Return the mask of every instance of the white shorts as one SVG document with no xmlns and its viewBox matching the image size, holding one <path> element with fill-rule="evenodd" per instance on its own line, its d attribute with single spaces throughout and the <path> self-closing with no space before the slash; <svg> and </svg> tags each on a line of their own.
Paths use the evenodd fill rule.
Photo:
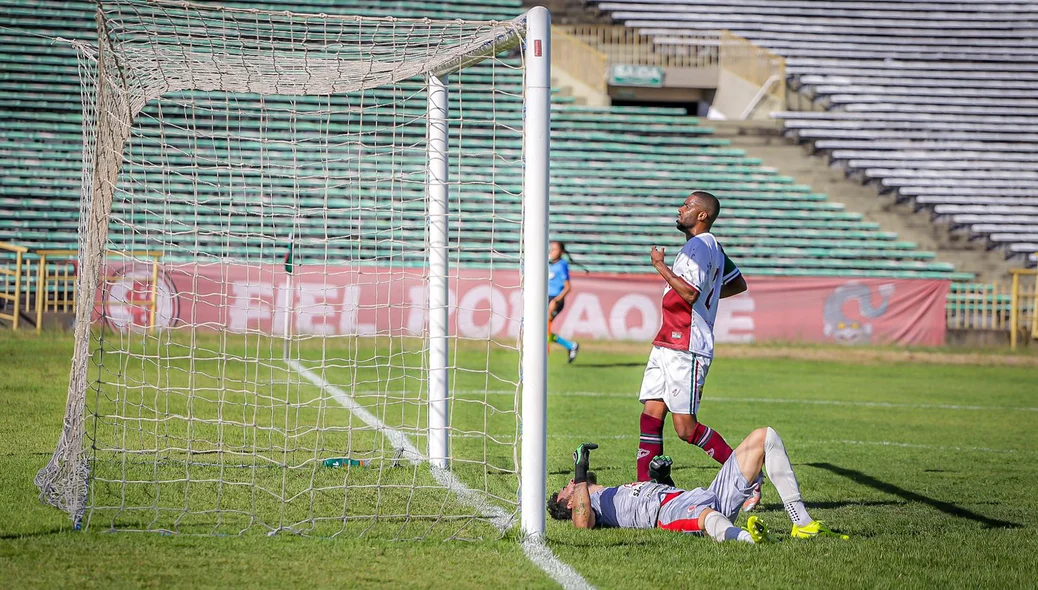
<svg viewBox="0 0 1038 590">
<path fill-rule="evenodd" d="M 711 358 L 689 352 L 654 346 L 650 354 L 643 377 L 639 399 L 643 403 L 650 400 L 663 400 L 671 414 L 697 414 L 703 388 L 711 362 Z"/>
</svg>

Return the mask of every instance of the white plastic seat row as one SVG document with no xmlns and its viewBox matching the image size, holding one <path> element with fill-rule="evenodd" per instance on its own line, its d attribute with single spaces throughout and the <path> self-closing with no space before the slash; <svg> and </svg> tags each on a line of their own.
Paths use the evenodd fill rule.
<svg viewBox="0 0 1038 590">
<path fill-rule="evenodd" d="M 1038 233 L 992 233 L 987 235 L 987 239 L 992 242 L 1013 244 L 1014 243 L 1022 243 L 1038 241 Z"/>
<path fill-rule="evenodd" d="M 967 152 L 974 151 L 981 152 L 985 151 L 1027 154 L 1038 154 L 1038 145 L 1025 143 L 990 143 L 971 141 L 916 141 L 894 140 L 822 140 L 815 142 L 815 148 L 824 150 L 854 149 L 875 151 L 880 150 L 915 150 L 938 151 L 960 151 Z"/>
<path fill-rule="evenodd" d="M 922 205 L 971 205 L 975 204 L 982 205 L 1016 205 L 1038 207 L 1038 195 L 1031 197 L 989 197 L 981 196 L 921 195 L 914 198 L 916 203 Z"/>
<path fill-rule="evenodd" d="M 967 130 L 911 129 L 865 129 L 819 128 L 806 128 L 794 129 L 793 134 L 804 139 L 856 140 L 860 139 L 871 140 L 953 141 L 972 141 L 1002 143 L 1018 143 L 1025 144 L 1038 141 L 1038 128 L 1030 128 L 1031 133 L 1017 133 L 987 132 Z"/>
<path fill-rule="evenodd" d="M 1038 33 L 1038 27 L 1011 29 L 999 23 L 986 23 L 986 27 L 978 28 L 974 22 L 965 27 L 943 26 L 931 21 L 932 27 L 901 27 L 898 21 L 874 21 L 870 24 L 856 21 L 833 23 L 826 20 L 798 19 L 780 22 L 751 15 L 719 15 L 703 12 L 682 10 L 675 13 L 683 17 L 676 25 L 668 21 L 658 23 L 656 14 L 637 11 L 618 11 L 613 14 L 632 14 L 636 16 L 627 24 L 647 34 L 657 34 L 661 31 L 684 27 L 696 30 L 727 29 L 750 34 L 765 40 L 792 39 L 809 35 L 815 40 L 833 42 L 852 35 L 856 38 L 881 44 L 888 44 L 909 39 L 914 43 L 934 45 L 956 43 L 961 46 L 991 47 L 996 45 L 992 42 L 993 32 L 1009 37 L 1020 46 L 1027 46 L 1031 37 Z M 927 43 L 922 41 L 939 33 L 941 37 Z M 692 20 L 686 18 L 693 13 L 699 18 Z M 647 26 L 639 26 L 644 21 L 651 23 Z"/>
<path fill-rule="evenodd" d="M 953 162 L 964 161 L 1018 163 L 1029 164 L 1038 162 L 1038 154 L 1030 153 L 1013 153 L 994 151 L 990 151 L 943 149 L 933 149 L 909 146 L 890 148 L 872 148 L 866 145 L 863 149 L 851 148 L 834 148 L 829 155 L 834 159 L 850 161 L 860 159 L 893 159 L 905 162 L 910 161 L 917 161 L 921 162 L 936 161 Z"/>
<path fill-rule="evenodd" d="M 1015 243 L 1007 244 L 1006 247 L 1010 253 L 1017 254 L 1022 254 L 1026 256 L 1029 262 L 1035 262 L 1036 258 L 1035 254 L 1038 253 L 1038 236 L 1031 236 L 1032 241 L 1028 242 Z"/>
<path fill-rule="evenodd" d="M 981 234 L 1011 233 L 1020 234 L 1033 235 L 1038 232 L 1038 223 L 999 223 L 987 221 L 980 221 L 975 223 L 969 224 L 969 229 L 972 233 Z"/>
<path fill-rule="evenodd" d="M 957 125 L 967 129 L 969 125 L 996 130 L 1004 128 L 1022 128 L 1033 124 L 1033 118 L 1022 116 L 1002 116 L 979 114 L 950 113 L 946 114 L 935 113 L 887 112 L 805 111 L 780 112 L 769 113 L 771 117 L 786 121 L 789 126 L 806 126 L 812 124 L 827 126 L 841 126 L 870 125 L 887 126 L 891 125 L 920 126 L 932 126 L 939 129 Z"/>
<path fill-rule="evenodd" d="M 946 179 L 953 180 L 982 178 L 987 179 L 1026 180 L 1038 180 L 1038 171 L 1010 170 L 1012 171 L 975 169 L 965 168 L 937 170 L 926 168 L 868 168 L 863 171 L 865 178 L 904 178 L 927 179 Z"/>
<path fill-rule="evenodd" d="M 592 2 L 601 11 L 610 13 L 615 19 L 626 21 L 647 20 L 664 20 L 667 14 L 684 21 L 707 20 L 735 23 L 742 26 L 752 26 L 759 23 L 773 25 L 831 27 L 848 26 L 864 30 L 901 27 L 937 31 L 946 30 L 986 31 L 999 30 L 1013 34 L 1019 26 L 1021 36 L 1034 29 L 1034 25 L 1025 19 L 1030 14 L 1025 11 L 1023 19 L 1012 13 L 1000 14 L 996 11 L 977 11 L 966 13 L 942 13 L 930 10 L 912 11 L 852 11 L 823 7 L 788 9 L 763 6 L 759 7 L 746 6 L 739 10 L 732 10 L 710 2 L 695 4 L 677 4 L 622 2 Z M 627 21 L 627 26 L 640 26 Z"/>
<path fill-rule="evenodd" d="M 1018 226 L 1022 227 L 1035 228 L 1034 230 L 1029 229 L 1023 230 L 1023 233 L 1029 233 L 1038 229 L 1038 215 L 992 214 L 961 214 L 952 216 L 952 221 L 959 225 L 966 226 L 981 225 L 986 224 L 995 225 Z"/>
<path fill-rule="evenodd" d="M 1038 194 L 1038 180 L 1023 179 L 1019 180 L 992 178 L 994 179 L 982 178 L 954 179 L 902 177 L 883 177 L 880 181 L 881 186 L 889 188 L 912 187 L 966 187 L 973 188 L 1031 190 Z"/>
<path fill-rule="evenodd" d="M 921 104 L 889 103 L 853 104 L 855 103 L 838 105 L 840 111 L 851 113 L 872 113 L 895 112 L 901 113 L 964 114 L 975 113 L 986 116 L 1038 116 L 1038 108 L 1027 106 L 1008 105 L 1004 102 L 996 106 L 935 104 L 931 103 Z"/>
<path fill-rule="evenodd" d="M 978 77 L 933 77 L 928 74 L 924 76 L 906 76 L 902 73 L 895 75 L 842 75 L 818 73 L 814 74 L 801 74 L 797 79 L 797 84 L 814 88 L 819 92 L 825 92 L 825 87 L 882 87 L 887 89 L 898 87 L 927 88 L 959 88 L 976 90 L 980 89 L 1000 91 L 1011 90 L 1033 90 L 1034 82 L 1038 81 L 1038 75 L 1009 80 Z"/>
<path fill-rule="evenodd" d="M 975 171 L 980 170 L 1003 171 L 1011 172 L 1016 171 L 1038 171 L 1038 161 L 1028 162 L 1004 161 L 995 159 L 987 160 L 965 160 L 953 159 L 945 161 L 938 160 L 926 161 L 889 160 L 885 154 L 877 154 L 875 158 L 865 158 L 841 160 L 848 169 L 859 171 L 867 176 L 872 176 L 867 172 L 871 168 L 889 168 L 910 166 L 916 170 L 943 171 L 954 170 Z"/>
<path fill-rule="evenodd" d="M 1038 109 L 1038 99 L 1030 98 L 1009 98 L 986 96 L 975 97 L 935 96 L 879 92 L 877 93 L 835 93 L 825 97 L 832 105 L 853 104 L 859 107 L 866 103 L 905 104 L 925 105 L 929 107 L 949 105 L 963 107 L 991 107 L 995 108 L 1008 107 L 1024 109 Z"/>
<path fill-rule="evenodd" d="M 852 118 L 854 119 L 812 119 L 808 120 L 790 119 L 785 120 L 785 129 L 796 133 L 805 132 L 812 134 L 831 133 L 835 136 L 850 132 L 883 132 L 887 133 L 902 132 L 914 135 L 923 133 L 944 135 L 948 133 L 972 133 L 976 134 L 993 133 L 999 134 L 1011 140 L 1022 135 L 1034 134 L 1038 129 L 1032 124 L 1015 124 L 966 121 L 939 121 L 935 122 L 919 121 L 910 121 L 870 120 Z"/>
<path fill-rule="evenodd" d="M 788 121 L 814 121 L 823 122 L 827 121 L 842 122 L 890 122 L 946 124 L 951 123 L 982 123 L 994 126 L 1002 124 L 1022 125 L 1033 124 L 1033 119 L 1025 116 L 1001 116 L 978 113 L 925 113 L 903 112 L 858 112 L 836 111 L 779 111 L 770 113 L 771 117 Z"/>
<path fill-rule="evenodd" d="M 846 42 L 814 43 L 808 39 L 787 41 L 756 37 L 743 30 L 734 30 L 735 33 L 751 37 L 756 44 L 769 49 L 785 57 L 812 57 L 822 54 L 834 57 L 864 59 L 944 60 L 963 61 L 973 59 L 980 61 L 998 62 L 1025 59 L 1027 55 L 1034 53 L 1038 47 L 1006 48 L 972 48 L 960 46 L 925 46 L 906 44 L 890 45 L 851 43 Z M 722 23 L 700 23 L 705 26 L 697 31 L 715 31 L 719 29 L 728 28 Z M 642 21 L 628 21 L 628 25 L 639 30 L 651 28 Z M 673 44 L 699 45 L 676 35 Z M 677 25 L 671 28 L 683 30 L 688 27 Z"/>
<path fill-rule="evenodd" d="M 941 97 L 979 97 L 983 98 L 994 97 L 1000 100 L 1011 99 L 1033 99 L 1035 95 L 1034 89 L 997 87 L 993 88 L 970 88 L 952 84 L 945 86 L 931 86 L 920 84 L 904 85 L 902 81 L 891 81 L 890 85 L 831 84 L 811 86 L 812 91 L 818 94 L 890 94 L 910 96 L 919 96 L 931 99 Z"/>
<path fill-rule="evenodd" d="M 820 72 L 845 73 L 854 73 L 875 71 L 887 73 L 896 73 L 919 72 L 925 74 L 931 74 L 959 72 L 970 74 L 976 73 L 986 75 L 1004 76 L 1008 74 L 1038 72 L 1038 63 L 1028 61 L 987 63 L 966 60 L 962 61 L 946 60 L 934 63 L 932 60 L 920 61 L 857 60 L 837 59 L 829 57 L 802 57 L 798 58 L 787 58 L 787 69 L 799 71 L 810 67 Z"/>
<path fill-rule="evenodd" d="M 1017 206 L 1009 205 L 984 205 L 980 204 L 968 205 L 941 204 L 933 207 L 933 212 L 937 215 L 962 215 L 969 214 L 987 216 L 997 215 L 1004 216 L 1019 216 L 1023 215 L 1027 216 L 1038 215 L 1038 206 L 1033 206 L 1021 205 Z"/>
<path fill-rule="evenodd" d="M 1035 195 L 1035 190 L 1026 188 L 1014 189 L 1008 188 L 966 187 L 959 186 L 945 187 L 924 187 L 913 186 L 900 188 L 899 192 L 903 195 L 909 197 L 917 197 L 923 195 L 975 196 L 982 197 L 1031 197 Z"/>
</svg>

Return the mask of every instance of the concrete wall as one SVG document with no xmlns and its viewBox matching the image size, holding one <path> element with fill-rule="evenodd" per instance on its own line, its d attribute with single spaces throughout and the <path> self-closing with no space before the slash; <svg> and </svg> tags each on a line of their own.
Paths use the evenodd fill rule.
<svg viewBox="0 0 1038 590">
<path fill-rule="evenodd" d="M 720 70 L 718 77 L 717 92 L 712 105 L 714 109 L 721 112 L 729 119 L 741 119 L 743 113 L 760 90 L 759 86 L 743 79 L 726 70 Z M 755 109 L 748 118 L 756 120 L 769 120 L 769 114 L 774 111 L 784 110 L 785 105 L 770 95 L 766 95 L 757 105 Z"/>
</svg>

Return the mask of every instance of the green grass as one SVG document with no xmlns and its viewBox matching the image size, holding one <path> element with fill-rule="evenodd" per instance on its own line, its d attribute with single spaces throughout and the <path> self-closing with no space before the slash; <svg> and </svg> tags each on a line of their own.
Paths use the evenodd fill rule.
<svg viewBox="0 0 1038 590">
<path fill-rule="evenodd" d="M 281 353 L 273 341 L 232 339 L 226 346 L 232 357 L 183 359 L 181 341 L 123 342 L 133 356 L 105 353 L 106 382 L 116 374 L 130 387 L 100 387 L 89 404 L 102 426 L 93 432 L 96 483 L 88 530 L 72 531 L 66 514 L 38 502 L 33 476 L 47 462 L 60 432 L 72 345 L 69 336 L 0 335 L 0 587 L 254 586 L 551 587 L 552 581 L 525 558 L 511 531 L 503 536 L 434 484 L 425 467 L 391 459 L 393 445 L 302 378 L 269 360 Z M 811 514 L 852 535 L 851 542 L 828 539 L 751 548 L 659 531 L 577 530 L 550 520 L 546 538 L 551 549 L 598 588 L 711 586 L 716 587 L 1028 587 L 1037 577 L 1034 482 L 1038 480 L 1038 439 L 1032 429 L 1038 414 L 1038 368 L 963 364 L 922 364 L 725 357 L 723 350 L 713 365 L 699 416 L 734 444 L 755 427 L 771 425 L 783 435 Z M 569 479 L 571 449 L 584 439 L 599 442 L 592 465 L 606 485 L 633 479 L 639 405 L 635 399 L 647 350 L 588 344 L 572 366 L 559 351 L 550 360 L 548 479 L 551 489 Z M 467 431 L 491 432 L 501 445 L 473 435 L 454 439 L 454 453 L 476 462 L 456 464 L 458 476 L 510 513 L 515 509 L 516 476 L 510 445 L 517 431 L 513 397 L 496 392 L 514 389 L 518 366 L 514 353 L 496 347 L 489 356 L 493 381 L 480 372 L 456 371 L 451 377 L 462 394 L 451 409 L 456 426 Z M 415 342 L 370 343 L 355 340 L 325 347 L 317 340 L 294 350 L 305 366 L 352 345 L 362 363 L 328 368 L 324 377 L 350 391 L 381 391 L 387 395 L 356 395 L 359 403 L 390 425 L 417 435 L 426 421 Z M 666 432 L 666 451 L 675 457 L 674 479 L 686 487 L 708 484 L 717 467 L 700 451 Z M 481 370 L 488 365 L 486 349 L 469 343 L 452 357 L 459 368 Z M 766 487 L 761 515 L 775 530 L 789 527 L 773 488 Z M 380 468 L 317 468 L 320 458 L 339 454 L 364 457 Z M 109 533 L 110 528 L 161 530 L 178 534 Z M 125 458 L 105 448 L 156 449 Z M 280 525 L 308 535 L 265 534 Z M 203 338 L 202 348 L 217 349 L 217 340 Z M 424 451 L 426 439 L 414 436 L 414 445 Z M 220 411 L 224 425 L 209 422 Z M 258 516 L 244 520 L 238 509 Z M 447 538 L 482 538 L 471 543 Z"/>
</svg>

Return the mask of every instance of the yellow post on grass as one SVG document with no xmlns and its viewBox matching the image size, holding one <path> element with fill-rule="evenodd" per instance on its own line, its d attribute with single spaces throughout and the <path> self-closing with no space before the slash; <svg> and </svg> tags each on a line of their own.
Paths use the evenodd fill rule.
<svg viewBox="0 0 1038 590">
<path fill-rule="evenodd" d="M 65 250 L 41 250 L 36 252 L 39 256 L 38 280 L 36 297 L 37 331 L 42 329 L 42 318 L 45 311 L 64 312 L 74 311 L 76 303 L 76 290 L 75 283 L 78 273 L 71 265 L 55 269 L 51 272 L 47 270 L 48 258 L 67 257 L 78 257 L 78 250 L 67 249 Z M 133 251 L 128 253 L 108 251 L 108 255 L 135 258 L 152 258 L 150 300 L 148 304 L 148 331 L 154 331 L 157 312 L 157 289 L 161 252 L 149 251 Z M 49 299 L 48 295 L 53 287 L 54 297 Z"/>
<path fill-rule="evenodd" d="M 75 309 L 75 279 L 79 272 L 71 272 L 68 266 L 57 270 L 52 273 L 48 272 L 48 258 L 77 256 L 78 251 L 73 249 L 40 250 L 35 252 L 39 257 L 37 273 L 37 289 L 35 302 L 36 312 L 36 326 L 37 332 L 42 331 L 43 317 L 45 311 L 58 311 L 67 312 Z M 54 286 L 54 297 L 50 300 L 49 295 L 52 282 Z"/>
<path fill-rule="evenodd" d="M 0 295 L 0 301 L 13 302 L 13 313 L 0 313 L 0 318 L 11 322 L 13 331 L 18 329 L 21 309 L 22 282 L 21 282 L 23 267 L 26 263 L 24 256 L 30 249 L 5 242 L 0 242 L 0 251 L 12 252 L 15 257 L 15 263 L 13 271 L 5 265 L 0 267 L 0 276 L 14 276 L 14 288 L 13 293 L 8 291 L 9 279 L 4 278 L 4 288 Z"/>
<path fill-rule="evenodd" d="M 1021 328 L 1021 319 L 1025 319 L 1029 324 L 1031 339 L 1038 338 L 1038 269 L 1027 269 L 1020 268 L 1009 270 L 1012 275 L 1011 298 L 1010 337 L 1011 349 L 1016 349 Z M 1033 286 L 1029 288 L 1025 287 L 1021 278 L 1025 276 L 1035 276 L 1035 281 Z"/>
</svg>

